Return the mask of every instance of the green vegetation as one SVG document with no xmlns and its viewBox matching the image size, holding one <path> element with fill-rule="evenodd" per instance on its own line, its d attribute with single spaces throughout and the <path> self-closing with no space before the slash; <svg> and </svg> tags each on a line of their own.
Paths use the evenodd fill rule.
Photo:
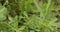
<svg viewBox="0 0 60 32">
<path fill-rule="evenodd" d="M 60 0 L 0 0 L 0 32 L 60 32 Z"/>
</svg>

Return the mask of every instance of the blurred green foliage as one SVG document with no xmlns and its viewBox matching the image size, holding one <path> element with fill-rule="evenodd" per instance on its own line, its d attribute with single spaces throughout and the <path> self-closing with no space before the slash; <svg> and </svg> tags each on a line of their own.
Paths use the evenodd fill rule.
<svg viewBox="0 0 60 32">
<path fill-rule="evenodd" d="M 59 19 L 60 16 L 59 16 L 60 14 L 58 12 L 60 9 L 60 5 L 59 0 L 0 0 L 0 32 L 59 32 L 60 24 L 60 19 L 59 21 L 60 17 Z M 59 17 L 57 19 L 56 15 L 58 15 Z"/>
</svg>

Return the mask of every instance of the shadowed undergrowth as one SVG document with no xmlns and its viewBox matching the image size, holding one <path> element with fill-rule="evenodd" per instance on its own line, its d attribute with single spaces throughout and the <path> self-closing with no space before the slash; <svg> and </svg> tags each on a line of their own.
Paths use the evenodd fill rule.
<svg viewBox="0 0 60 32">
<path fill-rule="evenodd" d="M 60 32 L 60 0 L 0 0 L 0 32 Z"/>
</svg>

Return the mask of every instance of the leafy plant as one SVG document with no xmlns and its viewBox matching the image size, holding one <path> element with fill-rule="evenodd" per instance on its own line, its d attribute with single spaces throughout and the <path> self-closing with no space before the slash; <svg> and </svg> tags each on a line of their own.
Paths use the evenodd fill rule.
<svg viewBox="0 0 60 32">
<path fill-rule="evenodd" d="M 60 10 L 60 5 L 57 6 L 55 3 L 55 1 L 58 1 L 58 0 L 54 0 L 52 1 L 52 0 L 4 0 L 0 2 L 0 32 L 60 32 L 58 31 L 58 28 L 60 28 L 59 24 L 60 25 L 59 23 L 60 23 L 59 21 L 60 21 L 60 20 L 58 20 L 58 18 L 56 18 L 56 13 L 58 10 Z M 58 22 L 55 21 L 58 21 Z M 59 23 L 58 23 L 59 22 Z"/>
</svg>

